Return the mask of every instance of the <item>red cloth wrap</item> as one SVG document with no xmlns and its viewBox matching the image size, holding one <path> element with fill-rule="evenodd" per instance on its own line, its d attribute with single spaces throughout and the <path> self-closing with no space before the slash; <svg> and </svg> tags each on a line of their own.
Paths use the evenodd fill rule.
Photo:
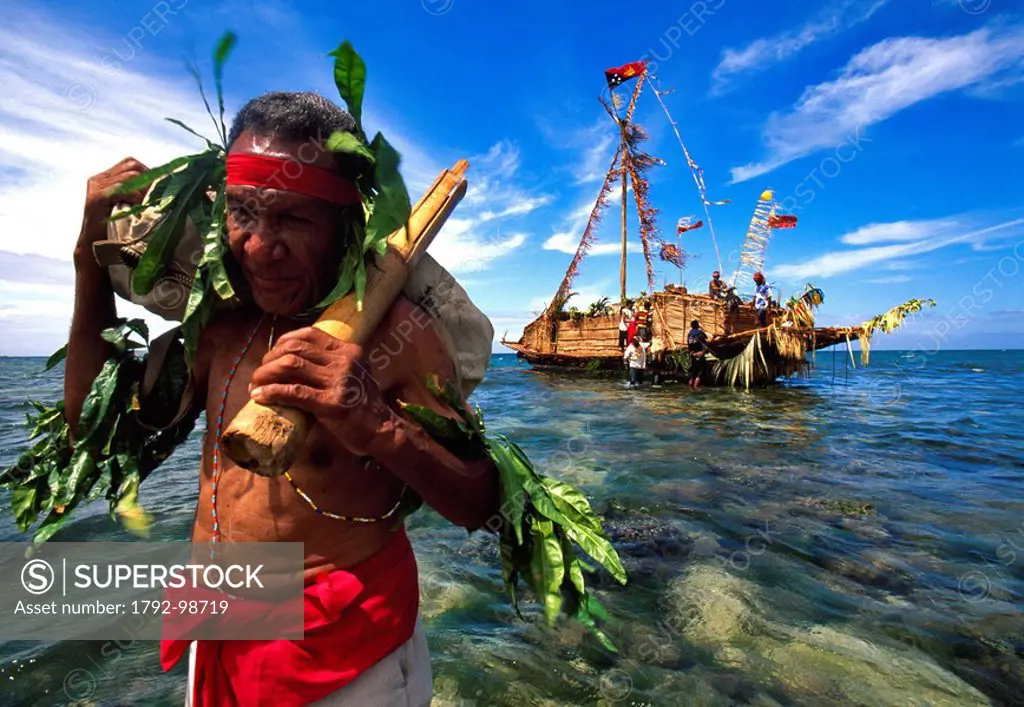
<svg viewBox="0 0 1024 707">
<path fill-rule="evenodd" d="M 264 187 L 289 191 L 314 197 L 339 205 L 351 205 L 361 203 L 360 195 L 354 184 L 336 173 L 295 160 L 276 158 L 259 155 L 234 153 L 226 156 L 227 185 L 243 185 Z"/>
<path fill-rule="evenodd" d="M 636 335 L 638 326 L 637 322 L 635 318 L 631 318 L 627 330 L 627 343 L 632 343 L 632 338 Z"/>
<path fill-rule="evenodd" d="M 412 548 L 403 528 L 381 551 L 357 566 L 320 575 L 304 589 L 304 639 L 298 640 L 255 641 L 250 640 L 197 641 L 194 685 L 190 685 L 195 707 L 301 707 L 336 692 L 410 639 L 414 631 L 419 609 L 418 573 Z M 165 672 L 171 669 L 189 649 L 190 640 L 165 640 L 161 642 L 161 664 Z"/>
</svg>

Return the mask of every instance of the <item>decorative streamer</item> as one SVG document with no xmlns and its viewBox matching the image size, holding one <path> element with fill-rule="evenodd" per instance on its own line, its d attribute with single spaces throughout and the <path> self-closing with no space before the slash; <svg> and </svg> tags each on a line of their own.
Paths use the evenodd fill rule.
<svg viewBox="0 0 1024 707">
<path fill-rule="evenodd" d="M 677 124 L 670 114 L 666 105 L 660 96 L 662 92 L 652 83 L 654 95 L 661 106 L 672 128 L 683 151 L 694 180 L 701 197 L 711 236 L 719 270 L 722 271 L 722 261 L 708 205 L 723 205 L 729 203 L 729 199 L 711 202 L 707 198 L 703 175 L 703 171 L 692 159 L 682 139 Z"/>
</svg>

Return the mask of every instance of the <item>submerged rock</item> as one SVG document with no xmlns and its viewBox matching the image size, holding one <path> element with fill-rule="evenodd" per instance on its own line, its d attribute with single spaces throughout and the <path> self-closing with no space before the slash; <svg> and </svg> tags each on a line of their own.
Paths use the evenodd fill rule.
<svg viewBox="0 0 1024 707">
<path fill-rule="evenodd" d="M 623 563 L 631 583 L 662 583 L 679 573 L 682 563 L 690 557 L 694 548 L 694 541 L 676 524 L 640 511 L 627 511 L 613 503 L 603 514 L 603 525 L 605 532 Z M 608 589 L 623 588 L 605 570 L 600 570 L 593 578 L 595 587 Z"/>
<path fill-rule="evenodd" d="M 765 646 L 763 654 L 774 666 L 773 672 L 777 680 L 796 694 L 811 696 L 820 704 L 867 705 L 886 704 L 917 705 L 932 707 L 975 705 L 990 705 L 989 700 L 974 688 L 938 665 L 920 651 L 897 649 L 869 642 L 830 626 L 815 626 L 805 631 L 792 631 L 790 642 Z"/>
<path fill-rule="evenodd" d="M 674 628 L 695 643 L 712 647 L 720 647 L 742 636 L 753 632 L 755 623 L 758 619 L 756 589 L 749 583 L 737 578 L 720 568 L 704 565 L 689 568 L 683 577 L 671 583 L 667 592 L 669 610 L 667 619 Z"/>
<path fill-rule="evenodd" d="M 917 649 L 870 642 L 839 627 L 820 625 L 806 627 L 786 625 L 765 615 L 766 600 L 754 585 L 718 567 L 703 565 L 691 567 L 684 576 L 670 584 L 666 595 L 669 619 L 682 636 L 697 647 L 710 651 L 716 663 L 730 667 L 752 680 L 769 678 L 795 702 L 819 705 L 917 705 L 935 707 L 991 704 L 982 693 Z"/>
</svg>

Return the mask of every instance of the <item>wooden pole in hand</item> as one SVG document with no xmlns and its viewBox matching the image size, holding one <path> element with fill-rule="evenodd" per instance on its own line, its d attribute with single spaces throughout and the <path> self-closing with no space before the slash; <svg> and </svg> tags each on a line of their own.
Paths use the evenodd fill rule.
<svg viewBox="0 0 1024 707">
<path fill-rule="evenodd" d="M 362 311 L 357 311 L 354 291 L 327 308 L 313 326 L 342 341 L 365 345 L 404 287 L 417 259 L 427 248 L 466 191 L 467 183 L 463 176 L 469 165 L 466 160 L 460 160 L 453 168 L 443 172 L 427 192 L 413 207 L 407 225 L 389 236 L 387 253 L 368 268 L 366 287 Z M 238 465 L 262 476 L 277 476 L 287 471 L 296 459 L 315 420 L 301 410 L 276 406 L 264 406 L 250 400 L 229 425 L 221 441 L 223 452 Z"/>
</svg>

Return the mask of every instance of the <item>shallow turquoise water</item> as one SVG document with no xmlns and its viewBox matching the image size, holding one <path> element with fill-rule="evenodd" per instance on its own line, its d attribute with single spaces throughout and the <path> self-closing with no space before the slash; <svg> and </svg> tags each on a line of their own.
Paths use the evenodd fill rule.
<svg viewBox="0 0 1024 707">
<path fill-rule="evenodd" d="M 570 626 L 546 629 L 531 604 L 525 623 L 514 617 L 502 592 L 493 542 L 451 527 L 427 510 L 409 520 L 421 570 L 423 609 L 432 648 L 437 704 L 463 705 L 1024 704 L 1024 463 L 1024 352 L 972 352 L 912 356 L 876 351 L 869 369 L 850 369 L 841 353 L 820 352 L 812 378 L 752 392 L 670 386 L 629 391 L 619 379 L 533 372 L 510 356 L 498 356 L 473 402 L 482 407 L 490 428 L 519 442 L 539 467 L 584 488 L 598 510 L 606 511 L 632 579 L 627 589 L 597 579 L 597 593 L 616 619 L 609 630 L 622 652 L 608 655 Z M 183 668 L 162 674 L 153 642 L 110 648 L 98 643 L 5 643 L 0 644 L 0 703 L 16 705 L 67 704 L 91 689 L 87 704 L 182 704 Z M 193 514 L 198 433 L 143 486 L 142 502 L 157 515 L 159 537 L 185 539 Z M 27 396 L 51 400 L 60 395 L 60 372 L 42 373 L 39 359 L 0 359 L 0 462 L 9 464 L 24 439 L 22 402 Z M 97 506 L 86 510 L 58 540 L 128 540 Z M 22 540 L 7 512 L 0 526 L 0 541 Z"/>
</svg>

